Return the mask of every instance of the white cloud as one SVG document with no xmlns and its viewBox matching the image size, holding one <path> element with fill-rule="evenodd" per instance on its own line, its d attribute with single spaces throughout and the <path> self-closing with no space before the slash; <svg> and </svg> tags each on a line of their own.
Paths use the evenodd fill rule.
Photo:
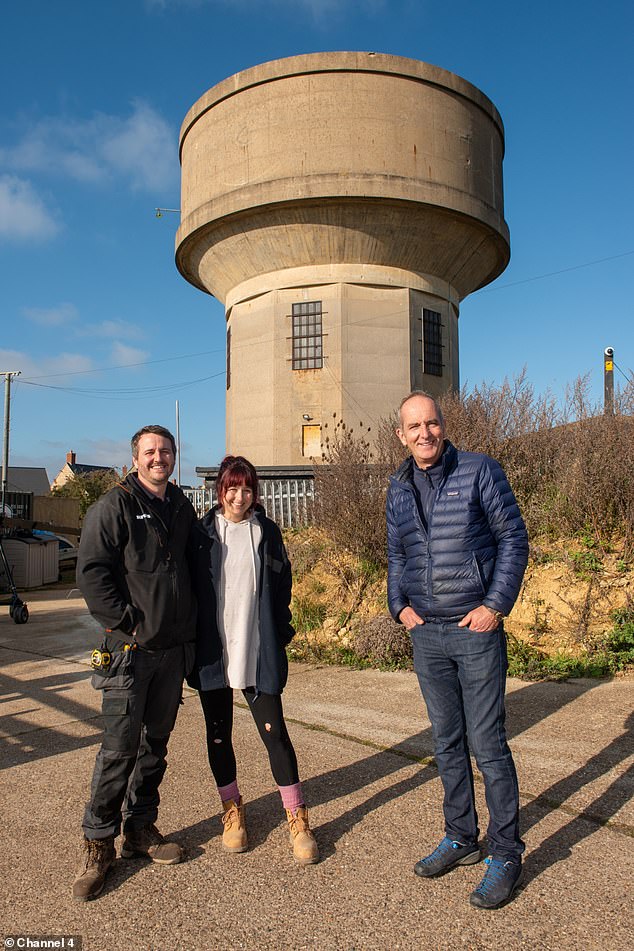
<svg viewBox="0 0 634 951">
<path fill-rule="evenodd" d="M 79 315 L 77 308 L 72 303 L 64 302 L 55 307 L 47 308 L 41 308 L 25 307 L 22 312 L 27 319 L 41 326 L 52 327 L 58 327 L 69 324 L 77 320 Z"/>
<path fill-rule="evenodd" d="M 32 240 L 45 240 L 52 237 L 58 232 L 59 228 L 51 213 L 37 194 L 29 182 L 13 175 L 0 175 L 0 239 L 21 241 Z"/>
<path fill-rule="evenodd" d="M 133 365 L 146 362 L 149 355 L 146 351 L 128 346 L 117 340 L 113 345 L 111 352 L 111 361 L 114 366 L 122 366 Z"/>
<path fill-rule="evenodd" d="M 137 340 L 145 338 L 145 334 L 141 327 L 124 319 L 117 318 L 104 320 L 98 323 L 78 323 L 80 314 L 76 306 L 69 302 L 63 302 L 56 306 L 47 308 L 27 307 L 22 308 L 22 312 L 29 321 L 45 327 L 61 327 L 73 324 L 72 330 L 75 337 L 90 337 L 110 339 Z"/>
<path fill-rule="evenodd" d="M 311 13 L 315 20 L 318 20 L 337 11 L 341 13 L 345 13 L 346 4 L 337 2 L 337 0 L 297 0 L 297 6 L 305 8 Z M 287 0 L 277 0 L 277 5 L 285 5 Z M 372 6 L 371 2 L 366 2 L 365 4 L 361 3 L 360 6 Z"/>
<path fill-rule="evenodd" d="M 174 6 L 182 7 L 183 6 L 193 8 L 205 6 L 206 0 L 145 0 L 145 7 L 151 12 L 155 10 L 162 11 Z M 221 0 L 211 0 L 211 3 L 219 3 Z"/>
<path fill-rule="evenodd" d="M 133 189 L 155 190 L 168 188 L 178 183 L 177 134 L 160 114 L 144 101 L 133 101 L 131 114 L 127 118 L 99 113 L 87 119 L 77 119 L 65 117 L 48 117 L 30 125 L 14 148 L 6 148 L 0 151 L 0 157 L 6 166 L 21 172 L 32 172 L 62 175 L 84 183 L 102 183 L 117 177 L 124 177 Z"/>
<path fill-rule="evenodd" d="M 216 6 L 235 7 L 239 10 L 253 12 L 254 7 L 274 6 L 279 7 L 289 7 L 295 12 L 303 8 L 313 15 L 315 20 L 321 20 L 326 16 L 336 12 L 343 14 L 352 13 L 356 14 L 375 13 L 385 7 L 386 0 L 145 0 L 145 7 L 150 12 L 167 10 L 171 7 L 193 7 Z"/>
<path fill-rule="evenodd" d="M 65 463 L 66 453 L 71 450 L 75 452 L 79 463 L 112 466 L 120 470 L 123 465 L 131 466 L 131 452 L 130 443 L 127 439 L 117 440 L 106 438 L 91 439 L 77 436 L 75 431 L 75 435 L 69 435 L 68 440 L 39 440 L 40 453 L 36 455 L 13 454 L 12 459 L 14 465 L 29 465 L 40 466 L 45 465 L 51 478 L 55 477 Z"/>
<path fill-rule="evenodd" d="M 90 120 L 81 121 L 65 118 L 44 118 L 35 122 L 31 121 L 21 140 L 12 148 L 6 148 L 0 154 L 5 165 L 23 172 L 49 172 L 53 174 L 63 174 L 84 182 L 97 181 L 105 174 L 99 162 L 95 142 L 105 117 L 98 117 Z"/>
<path fill-rule="evenodd" d="M 137 325 L 121 319 L 109 319 L 96 324 L 85 324 L 77 328 L 76 332 L 78 336 L 87 336 L 107 338 L 115 338 L 133 340 L 142 339 L 145 335 L 144 331 Z"/>
<path fill-rule="evenodd" d="M 94 369 L 92 358 L 82 354 L 64 353 L 41 359 L 36 359 L 24 352 L 12 350 L 0 349 L 0 364 L 7 369 L 21 371 L 21 376 L 16 380 L 36 379 L 60 376 Z M 67 381 L 62 380 L 57 384 L 54 379 L 50 381 L 52 385 L 67 385 Z"/>
<path fill-rule="evenodd" d="M 112 466 L 120 470 L 123 465 L 131 466 L 131 448 L 129 440 L 115 440 L 106 438 L 96 439 L 80 438 L 75 449 L 77 461 L 89 464 Z"/>
<path fill-rule="evenodd" d="M 349 13 L 358 16 L 365 13 L 373 15 L 385 8 L 386 0 L 145 0 L 145 5 L 149 12 L 157 11 L 161 12 L 171 7 L 184 7 L 195 8 L 203 6 L 217 6 L 234 7 L 241 11 L 252 13 L 254 8 L 275 6 L 281 8 L 288 8 L 294 13 L 304 10 L 311 14 L 313 19 L 318 23 L 325 25 L 327 16 L 331 18 L 333 14 L 343 16 Z"/>
<path fill-rule="evenodd" d="M 134 112 L 130 119 L 111 130 L 111 135 L 102 142 L 102 151 L 104 158 L 112 168 L 129 177 L 133 187 L 150 190 L 164 188 L 178 178 L 179 167 L 177 157 L 176 137 L 164 119 L 146 104 L 136 103 Z"/>
</svg>

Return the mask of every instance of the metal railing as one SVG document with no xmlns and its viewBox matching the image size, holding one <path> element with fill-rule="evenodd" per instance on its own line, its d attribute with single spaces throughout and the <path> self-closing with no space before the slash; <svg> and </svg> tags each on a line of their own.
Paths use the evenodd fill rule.
<svg viewBox="0 0 634 951">
<path fill-rule="evenodd" d="M 191 502 L 199 518 L 203 516 L 211 507 L 213 503 L 212 499 L 213 493 L 212 489 L 205 487 L 198 487 L 194 488 L 183 488 L 184 494 Z"/>
<path fill-rule="evenodd" d="M 5 514 L 10 517 L 14 517 L 26 519 L 31 519 L 33 510 L 33 492 L 9 491 L 5 493 L 5 507 L 6 511 L 2 513 L 0 505 L 0 514 Z"/>
<path fill-rule="evenodd" d="M 308 524 L 311 519 L 311 505 L 314 498 L 314 479 L 292 478 L 259 479 L 260 501 L 267 515 L 282 528 L 296 527 Z M 214 487 L 204 487 L 182 489 L 192 503 L 199 517 L 206 513 L 217 501 Z"/>
</svg>

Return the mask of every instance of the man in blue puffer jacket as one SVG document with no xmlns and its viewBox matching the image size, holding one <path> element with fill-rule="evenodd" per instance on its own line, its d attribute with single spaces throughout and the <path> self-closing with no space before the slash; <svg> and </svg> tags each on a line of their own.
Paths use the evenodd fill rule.
<svg viewBox="0 0 634 951">
<path fill-rule="evenodd" d="M 412 637 L 415 667 L 432 726 L 436 760 L 444 790 L 445 836 L 437 848 L 415 865 L 415 872 L 422 877 L 435 877 L 459 865 L 472 864 L 480 860 L 470 749 L 482 774 L 490 820 L 487 833 L 489 853 L 485 877 L 469 898 L 473 906 L 497 909 L 511 898 L 519 880 L 524 846 L 519 834 L 519 797 L 516 771 L 506 738 L 504 698 L 507 662 L 503 617 L 510 612 L 519 592 L 528 558 L 527 534 L 517 503 L 500 464 L 484 454 L 459 451 L 446 439 L 441 409 L 430 395 L 415 391 L 402 401 L 397 435 L 411 454 L 390 480 L 387 499 L 388 559 L 388 604 L 394 618 L 405 626 Z"/>
</svg>

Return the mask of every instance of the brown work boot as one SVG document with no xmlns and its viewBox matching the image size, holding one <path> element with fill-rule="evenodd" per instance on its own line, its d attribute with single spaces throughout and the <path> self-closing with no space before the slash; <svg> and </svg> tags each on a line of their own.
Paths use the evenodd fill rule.
<svg viewBox="0 0 634 951">
<path fill-rule="evenodd" d="M 305 806 L 301 806 L 294 813 L 286 808 L 286 813 L 289 826 L 290 841 L 293 847 L 294 856 L 298 863 L 302 865 L 314 864 L 319 861 L 319 853 L 317 844 L 308 822 L 308 812 Z"/>
<path fill-rule="evenodd" d="M 79 901 L 87 901 L 99 895 L 103 888 L 108 870 L 115 860 L 114 835 L 103 839 L 93 840 L 84 839 L 82 845 L 83 856 L 72 889 L 73 898 Z"/>
<path fill-rule="evenodd" d="M 238 802 L 228 800 L 222 802 L 224 813 L 222 820 L 224 826 L 222 840 L 223 848 L 230 853 L 241 853 L 246 851 L 248 847 L 245 812 L 245 808 L 241 796 Z"/>
<path fill-rule="evenodd" d="M 124 830 L 124 839 L 121 851 L 122 858 L 131 858 L 137 855 L 148 857 L 155 863 L 165 865 L 171 865 L 180 863 L 184 856 L 183 850 L 179 844 L 166 841 L 153 823 L 142 827 L 131 826 Z"/>
</svg>

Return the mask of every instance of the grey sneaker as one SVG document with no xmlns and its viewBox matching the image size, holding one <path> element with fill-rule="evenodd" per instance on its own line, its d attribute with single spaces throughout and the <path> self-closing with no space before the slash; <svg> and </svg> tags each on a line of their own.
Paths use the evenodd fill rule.
<svg viewBox="0 0 634 951">
<path fill-rule="evenodd" d="M 72 889 L 73 898 L 79 901 L 86 901 L 96 897 L 100 894 L 103 888 L 108 870 L 115 860 L 114 835 L 97 841 L 84 838 L 82 845 L 82 859 Z"/>
<path fill-rule="evenodd" d="M 521 860 L 514 861 L 510 860 L 502 861 L 489 856 L 485 859 L 486 871 L 482 880 L 477 888 L 470 894 L 470 903 L 476 907 L 486 909 L 497 909 L 509 901 L 518 885 L 521 874 Z"/>
<path fill-rule="evenodd" d="M 142 827 L 129 826 L 124 832 L 124 839 L 121 851 L 122 858 L 131 858 L 138 855 L 147 857 L 157 864 L 170 865 L 180 863 L 184 856 L 183 848 L 176 843 L 166 841 L 153 823 Z"/>
<path fill-rule="evenodd" d="M 477 863 L 482 858 L 478 845 L 466 845 L 457 840 L 452 840 L 446 836 L 433 852 L 419 861 L 414 867 L 414 871 L 418 876 L 426 878 L 436 877 L 449 871 L 457 865 L 469 865 Z"/>
</svg>

